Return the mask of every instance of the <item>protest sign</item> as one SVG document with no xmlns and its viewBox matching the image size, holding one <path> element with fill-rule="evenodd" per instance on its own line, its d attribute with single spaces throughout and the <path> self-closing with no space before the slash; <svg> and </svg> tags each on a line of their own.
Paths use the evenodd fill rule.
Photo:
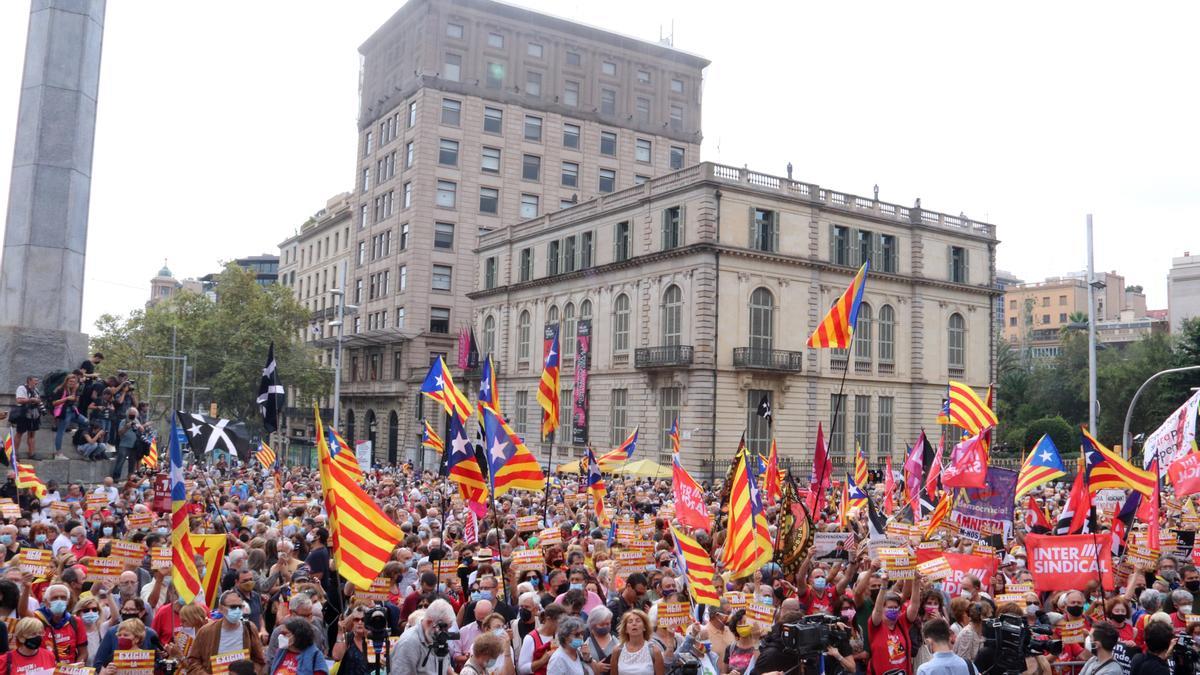
<svg viewBox="0 0 1200 675">
<path fill-rule="evenodd" d="M 90 667 L 82 665 L 66 664 L 57 664 L 52 675 L 95 675 L 96 671 L 95 667 Z M 27 675 L 37 672 L 35 669 L 31 671 L 26 671 Z"/>
<path fill-rule="evenodd" d="M 51 516 L 66 516 L 70 514 L 70 507 L 68 503 L 61 501 L 50 502 L 49 508 Z"/>
<path fill-rule="evenodd" d="M 146 529 L 150 528 L 156 516 L 151 512 L 140 512 L 131 514 L 126 518 L 129 530 Z"/>
<path fill-rule="evenodd" d="M 172 552 L 170 546 L 158 546 L 152 551 L 151 570 L 170 569 L 172 564 Z"/>
<path fill-rule="evenodd" d="M 86 497 L 86 509 L 89 511 L 101 510 L 108 506 L 108 496 L 104 493 L 89 493 Z"/>
<path fill-rule="evenodd" d="M 169 474 L 164 472 L 156 475 L 153 483 L 154 487 L 153 497 L 151 507 L 156 513 L 168 513 L 171 509 L 171 500 Z"/>
<path fill-rule="evenodd" d="M 113 652 L 113 659 L 112 663 L 119 675 L 153 675 L 155 662 L 155 650 L 130 649 L 132 650 L 117 650 Z"/>
<path fill-rule="evenodd" d="M 1160 476 L 1166 476 L 1174 461 L 1181 459 L 1191 451 L 1192 443 L 1196 436 L 1197 413 L 1200 408 L 1200 391 L 1194 393 L 1182 406 L 1175 411 L 1153 432 L 1145 440 L 1143 446 L 1143 467 L 1148 468 L 1154 459 L 1158 459 Z"/>
<path fill-rule="evenodd" d="M 1035 592 L 1059 590 L 1066 588 L 1086 588 L 1088 583 L 1099 578 L 1104 589 L 1112 591 L 1114 582 L 1113 578 L 1111 533 L 1098 534 L 1062 535 L 1027 535 L 1025 543 L 1028 556 L 1028 567 L 1033 577 Z"/>
<path fill-rule="evenodd" d="M 916 561 L 909 549 L 905 548 L 882 548 L 876 551 L 882 564 L 882 569 L 886 574 L 889 581 L 915 578 L 916 570 Z"/>
<path fill-rule="evenodd" d="M 519 516 L 517 519 L 517 530 L 521 533 L 538 531 L 541 527 L 540 522 L 540 517 L 536 515 L 529 516 Z"/>
<path fill-rule="evenodd" d="M 1060 624 L 1062 640 L 1063 644 L 1080 644 L 1084 642 L 1086 634 L 1085 623 L 1083 618 L 1065 620 Z"/>
<path fill-rule="evenodd" d="M 853 536 L 850 532 L 816 532 L 813 536 L 812 553 L 815 558 L 820 558 L 830 553 L 834 552 L 839 544 L 843 544 Z"/>
<path fill-rule="evenodd" d="M 535 549 L 533 550 L 520 550 L 512 552 L 512 569 L 519 571 L 536 571 L 540 572 L 544 571 L 545 565 L 545 559 L 541 551 Z"/>
<path fill-rule="evenodd" d="M 114 586 L 125 567 L 125 562 L 119 559 L 113 558 L 94 558 L 87 565 L 87 573 L 84 580 L 86 582 L 106 582 Z"/>
<path fill-rule="evenodd" d="M 194 636 L 187 633 L 180 629 L 176 629 L 173 635 L 173 642 L 178 647 L 181 654 L 189 654 L 192 645 L 194 641 Z"/>
<path fill-rule="evenodd" d="M 365 590 L 355 590 L 355 598 L 366 602 L 368 605 L 381 604 L 387 601 L 391 587 L 391 580 L 382 577 L 372 580 L 371 585 Z"/>
<path fill-rule="evenodd" d="M 30 574 L 35 578 L 48 578 L 51 569 L 53 561 L 51 552 L 47 550 L 25 548 L 20 552 L 18 562 L 18 568 L 21 572 Z"/>
<path fill-rule="evenodd" d="M 757 625 L 764 631 L 770 631 L 774 624 L 774 618 L 773 607 L 756 603 L 749 603 L 745 610 L 745 618 L 753 625 Z"/>
<path fill-rule="evenodd" d="M 996 603 L 998 606 L 1007 603 L 1014 603 L 1023 610 L 1026 605 L 1026 601 L 1022 593 L 1004 593 L 1002 594 L 997 594 L 995 598 Z"/>
<path fill-rule="evenodd" d="M 935 581 L 944 579 L 953 573 L 948 562 L 943 556 L 938 556 L 917 564 L 917 569 L 918 573 L 924 581 Z"/>
<path fill-rule="evenodd" d="M 545 547 L 553 545 L 562 545 L 562 534 L 560 529 L 556 527 L 549 527 L 541 530 L 538 536 L 540 546 Z"/>
<path fill-rule="evenodd" d="M 139 542 L 133 542 L 121 540 L 113 540 L 110 544 L 110 550 L 109 557 L 131 563 L 136 566 L 140 566 L 143 561 L 146 554 L 146 546 Z"/>
<path fill-rule="evenodd" d="M 732 611 L 735 611 L 739 609 L 744 609 L 748 606 L 749 602 L 747 594 L 740 592 L 724 592 L 722 597 L 730 606 Z"/>
<path fill-rule="evenodd" d="M 229 671 L 229 664 L 244 660 L 249 660 L 249 649 L 244 649 L 235 651 L 219 653 L 210 657 L 210 673 L 213 675 L 226 675 Z"/>
<path fill-rule="evenodd" d="M 438 577 L 439 581 L 444 582 L 457 577 L 457 571 L 458 565 L 454 560 L 446 559 L 433 561 L 433 571 Z"/>
<path fill-rule="evenodd" d="M 20 507 L 10 499 L 0 500 L 0 516 L 7 520 L 14 520 L 21 517 Z"/>
<path fill-rule="evenodd" d="M 944 558 L 952 572 L 942 580 L 942 591 L 951 597 L 956 597 L 961 593 L 963 582 L 966 576 L 971 575 L 985 583 L 992 578 L 997 568 L 998 562 L 996 557 L 923 550 L 916 551 L 918 564 L 940 557 Z"/>
<path fill-rule="evenodd" d="M 1012 593 L 1020 593 L 1033 592 L 1033 582 L 1014 582 L 1007 584 L 1007 590 Z"/>
<path fill-rule="evenodd" d="M 1093 505 L 1096 509 L 1097 513 L 1110 514 L 1119 509 L 1124 504 L 1126 497 L 1125 490 L 1121 489 L 1104 489 L 1098 491 L 1093 497 Z"/>
<path fill-rule="evenodd" d="M 957 500 L 948 520 L 958 527 L 961 536 L 974 540 L 981 540 L 989 533 L 993 532 L 1002 534 L 1006 540 L 1011 537 L 1017 472 L 1012 470 L 989 466 L 987 473 L 987 485 L 982 488 L 967 488 L 963 496 Z"/>
<path fill-rule="evenodd" d="M 673 628 L 689 625 L 691 623 L 690 610 L 690 605 L 685 602 L 664 602 L 659 605 L 657 615 L 658 625 Z"/>
</svg>

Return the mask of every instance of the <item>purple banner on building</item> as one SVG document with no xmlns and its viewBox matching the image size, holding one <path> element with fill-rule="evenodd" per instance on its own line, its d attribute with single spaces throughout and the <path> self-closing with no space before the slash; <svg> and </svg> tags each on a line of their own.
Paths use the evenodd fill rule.
<svg viewBox="0 0 1200 675">
<path fill-rule="evenodd" d="M 959 525 L 962 535 L 968 538 L 979 539 L 988 531 L 1010 537 L 1014 510 L 1014 498 L 1018 473 L 1013 470 L 994 467 L 988 467 L 986 488 L 967 488 L 956 502 L 951 515 L 953 521 Z"/>
<path fill-rule="evenodd" d="M 587 384 L 591 353 L 590 344 L 590 338 L 591 320 L 582 319 L 577 322 L 576 331 L 576 350 L 574 366 L 574 380 L 572 409 L 572 444 L 576 446 L 586 446 L 588 433 L 588 407 Z"/>
</svg>

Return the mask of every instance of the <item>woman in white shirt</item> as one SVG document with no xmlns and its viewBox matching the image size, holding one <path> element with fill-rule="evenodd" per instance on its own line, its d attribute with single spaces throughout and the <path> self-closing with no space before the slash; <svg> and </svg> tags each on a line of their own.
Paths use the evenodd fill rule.
<svg viewBox="0 0 1200 675">
<path fill-rule="evenodd" d="M 588 664 L 591 660 L 588 647 L 585 642 L 583 622 L 574 617 L 566 617 L 559 622 L 557 636 L 559 647 L 552 655 L 547 666 L 546 675 L 590 675 L 591 670 Z"/>
</svg>

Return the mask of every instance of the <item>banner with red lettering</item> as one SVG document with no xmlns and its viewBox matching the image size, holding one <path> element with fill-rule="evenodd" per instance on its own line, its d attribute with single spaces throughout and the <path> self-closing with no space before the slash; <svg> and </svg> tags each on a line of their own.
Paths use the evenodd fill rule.
<svg viewBox="0 0 1200 675">
<path fill-rule="evenodd" d="M 933 560 L 940 557 L 946 560 L 951 570 L 951 574 L 942 580 L 942 592 L 951 597 L 957 597 L 961 592 L 964 579 L 969 575 L 976 577 L 986 587 L 997 570 L 998 560 L 995 556 L 986 555 L 961 554 L 928 549 L 920 549 L 916 551 L 918 564 Z"/>
<path fill-rule="evenodd" d="M 981 434 L 966 439 L 956 445 L 951 455 L 950 462 L 942 472 L 942 483 L 943 487 L 982 488 L 987 485 L 986 478 L 988 467 L 988 459 Z"/>
<path fill-rule="evenodd" d="M 1200 493 L 1200 452 L 1191 452 L 1168 467 L 1168 476 L 1177 497 L 1181 497 L 1193 494 Z"/>
<path fill-rule="evenodd" d="M 676 517 L 680 523 L 689 527 L 711 531 L 712 527 L 702 488 L 695 481 L 681 465 L 677 456 L 673 462 L 673 488 L 675 500 Z"/>
<path fill-rule="evenodd" d="M 1100 579 L 1104 590 L 1114 589 L 1111 533 L 1098 534 L 1060 535 L 1027 535 L 1025 539 L 1028 567 L 1032 574 L 1036 592 L 1070 589 L 1084 589 L 1090 581 Z"/>
</svg>

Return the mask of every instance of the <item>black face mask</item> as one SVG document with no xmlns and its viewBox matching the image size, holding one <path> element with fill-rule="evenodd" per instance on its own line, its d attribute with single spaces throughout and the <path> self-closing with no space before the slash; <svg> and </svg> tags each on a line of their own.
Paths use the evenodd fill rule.
<svg viewBox="0 0 1200 675">
<path fill-rule="evenodd" d="M 556 588 L 556 593 L 560 595 L 566 593 L 570 588 L 569 583 L 565 582 L 560 584 Z"/>
<path fill-rule="evenodd" d="M 1185 582 L 1185 587 L 1190 591 L 1195 592 L 1200 591 L 1200 580 L 1193 579 Z"/>
<path fill-rule="evenodd" d="M 121 613 L 121 617 L 122 621 L 126 620 L 135 619 L 140 620 L 140 615 L 135 613 L 131 614 L 132 613 Z"/>
<path fill-rule="evenodd" d="M 1067 606 L 1067 612 L 1073 617 L 1078 617 L 1082 616 L 1083 612 L 1083 606 Z"/>
<path fill-rule="evenodd" d="M 527 608 L 523 607 L 519 609 L 519 620 L 524 623 L 528 623 L 532 622 L 533 618 L 532 611 Z"/>
<path fill-rule="evenodd" d="M 39 650 L 43 641 L 43 636 L 37 635 L 26 639 L 22 644 L 29 650 Z"/>
</svg>

